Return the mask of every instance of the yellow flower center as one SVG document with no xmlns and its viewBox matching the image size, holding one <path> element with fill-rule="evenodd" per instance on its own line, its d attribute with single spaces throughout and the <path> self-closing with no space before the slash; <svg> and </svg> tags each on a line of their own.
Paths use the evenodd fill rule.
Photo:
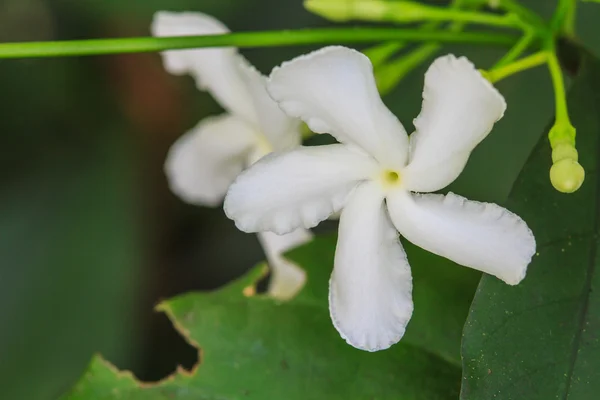
<svg viewBox="0 0 600 400">
<path fill-rule="evenodd" d="M 385 188 L 386 187 L 396 186 L 400 184 L 402 180 L 399 172 L 392 170 L 384 170 L 381 176 L 381 177 L 382 182 Z"/>
</svg>

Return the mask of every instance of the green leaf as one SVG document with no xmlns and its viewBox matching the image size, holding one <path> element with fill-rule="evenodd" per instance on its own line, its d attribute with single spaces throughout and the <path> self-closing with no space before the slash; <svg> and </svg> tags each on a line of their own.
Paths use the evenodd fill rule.
<svg viewBox="0 0 600 400">
<path fill-rule="evenodd" d="M 556 192 L 549 183 L 548 172 L 551 164 L 550 147 L 545 138 L 541 140 L 516 183 L 507 206 L 526 220 L 536 236 L 538 249 L 524 282 L 513 288 L 490 276 L 484 276 L 477 291 L 464 332 L 463 347 L 464 378 L 461 399 L 568 399 L 572 400 L 596 398 L 600 388 L 600 349 L 598 338 L 600 331 L 600 281 L 598 252 L 599 183 L 598 178 L 600 119 L 600 62 L 586 54 L 581 72 L 573 85 L 568 98 L 572 120 L 577 129 L 577 145 L 580 161 L 587 173 L 587 180 L 578 192 L 567 195 Z"/>
<path fill-rule="evenodd" d="M 316 240 L 316 247 L 304 252 L 313 256 L 312 261 L 306 264 L 310 283 L 296 299 L 286 303 L 278 303 L 264 296 L 245 296 L 253 291 L 249 289 L 263 276 L 265 269 L 259 266 L 241 279 L 216 292 L 188 294 L 168 301 L 159 306 L 170 318 L 185 338 L 201 350 L 201 363 L 194 373 L 180 372 L 155 386 L 141 385 L 130 375 L 118 372 L 99 359 L 95 359 L 79 383 L 63 400 L 139 399 L 304 399 L 308 397 L 327 399 L 455 399 L 458 395 L 460 380 L 460 368 L 416 346 L 403 342 L 386 351 L 370 353 L 355 349 L 344 342 L 332 325 L 327 307 L 326 287 L 328 281 L 317 273 L 317 269 L 328 275 L 332 268 L 332 239 Z"/>
</svg>

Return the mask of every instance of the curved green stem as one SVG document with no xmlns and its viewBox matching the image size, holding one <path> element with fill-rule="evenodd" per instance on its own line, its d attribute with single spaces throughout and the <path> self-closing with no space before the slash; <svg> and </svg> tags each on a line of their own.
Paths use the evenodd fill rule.
<svg viewBox="0 0 600 400">
<path fill-rule="evenodd" d="M 406 43 L 402 42 L 386 42 L 361 51 L 365 54 L 370 60 L 374 68 L 384 64 L 391 56 L 405 47 Z"/>
<path fill-rule="evenodd" d="M 450 8 L 432 7 L 427 7 L 428 11 L 424 13 L 422 18 L 431 21 L 451 21 L 500 27 L 513 28 L 523 28 L 523 25 L 519 19 L 510 14 L 502 16 L 476 11 L 464 11 Z M 398 20 L 401 20 L 402 14 L 398 13 Z"/>
<path fill-rule="evenodd" d="M 574 18 L 575 4 L 575 0 L 559 0 L 555 11 L 550 22 L 550 26 L 553 32 L 558 32 L 564 30 L 566 25 L 572 23 L 572 19 Z"/>
<path fill-rule="evenodd" d="M 406 41 L 432 41 L 462 43 L 471 43 L 506 46 L 514 44 L 516 40 L 514 35 L 495 33 L 476 33 L 441 31 L 425 31 L 417 29 L 361 28 L 325 28 L 321 29 L 291 30 L 235 33 L 216 35 L 168 37 L 154 37 L 63 41 L 6 43 L 0 45 L 0 58 L 51 57 L 150 52 L 170 50 L 209 47 L 271 47 L 296 45 L 319 44 L 362 43 L 393 40 Z"/>
<path fill-rule="evenodd" d="M 549 56 L 547 51 L 542 51 L 523 58 L 522 59 L 499 68 L 495 68 L 485 73 L 486 78 L 493 83 L 497 82 L 507 77 L 519 72 L 538 66 L 547 62 Z"/>
<path fill-rule="evenodd" d="M 522 53 L 526 51 L 536 37 L 535 33 L 528 31 L 496 64 L 492 69 L 498 68 L 508 64 L 512 62 L 519 57 Z"/>
<path fill-rule="evenodd" d="M 375 69 L 375 76 L 378 89 L 381 96 L 388 94 L 400 81 L 403 78 L 409 73 L 435 54 L 442 46 L 438 43 L 427 43 L 417 47 L 401 57 L 388 63 L 382 65 Z"/>
</svg>

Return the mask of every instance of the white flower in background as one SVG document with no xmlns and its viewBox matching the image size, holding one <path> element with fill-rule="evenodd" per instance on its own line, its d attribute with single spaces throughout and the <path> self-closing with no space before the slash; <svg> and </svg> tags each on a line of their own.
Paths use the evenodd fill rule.
<svg viewBox="0 0 600 400">
<path fill-rule="evenodd" d="M 413 311 L 411 270 L 396 231 L 416 245 L 461 264 L 491 274 L 513 286 L 522 280 L 535 249 L 535 239 L 524 221 L 509 211 L 495 204 L 474 202 L 454 194 L 417 194 L 411 192 L 432 192 L 442 189 L 455 180 L 463 169 L 471 152 L 488 134 L 496 121 L 502 117 L 506 107 L 503 97 L 474 67 L 467 59 L 450 55 L 436 59 L 426 74 L 421 114 L 414 121 L 415 131 L 409 138 L 403 126 L 382 102 L 377 91 L 370 61 L 359 52 L 343 47 L 328 47 L 285 63 L 273 71 L 268 84 L 270 94 L 290 116 L 302 118 L 314 132 L 332 134 L 341 144 L 313 147 L 304 147 L 268 155 L 239 176 L 230 188 L 225 201 L 225 211 L 241 230 L 248 232 L 269 231 L 284 234 L 300 227 L 311 228 L 335 212 L 342 210 L 333 272 L 331 276 L 329 302 L 333 323 L 344 339 L 354 347 L 370 351 L 385 349 L 400 340 Z"/>
<path fill-rule="evenodd" d="M 209 92 L 227 112 L 221 115 L 206 118 L 175 142 L 169 152 L 165 165 L 165 171 L 172 191 L 186 202 L 198 205 L 217 206 L 221 203 L 229 186 L 241 171 L 271 151 L 289 149 L 301 144 L 299 120 L 286 116 L 266 92 L 266 79 L 239 54 L 235 48 L 200 49 L 167 51 L 162 54 L 165 67 L 169 72 L 177 75 L 190 74 L 195 80 L 198 88 Z M 305 280 L 304 271 L 281 256 L 286 251 L 310 240 L 312 236 L 307 230 L 300 229 L 281 237 L 268 232 L 258 234 L 273 273 L 268 292 L 274 297 L 284 299 L 292 297 L 302 286 Z M 154 36 L 211 35 L 227 33 L 228 29 L 219 21 L 210 16 L 200 13 L 185 13 L 157 12 L 154 17 L 151 29 Z"/>
</svg>

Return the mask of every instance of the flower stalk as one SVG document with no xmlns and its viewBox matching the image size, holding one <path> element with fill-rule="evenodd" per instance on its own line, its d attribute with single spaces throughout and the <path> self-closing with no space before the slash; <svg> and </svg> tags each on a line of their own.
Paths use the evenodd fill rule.
<svg viewBox="0 0 600 400">
<path fill-rule="evenodd" d="M 542 51 L 523 58 L 519 60 L 503 66 L 494 68 L 489 71 L 483 73 L 490 82 L 495 83 L 507 77 L 523 71 L 543 64 L 547 62 L 549 55 L 547 51 Z"/>
<path fill-rule="evenodd" d="M 381 66 L 375 69 L 375 74 L 378 91 L 382 96 L 388 93 L 409 73 L 435 54 L 442 46 L 437 43 L 428 43 L 419 46 L 407 54 Z"/>
<path fill-rule="evenodd" d="M 493 68 L 493 69 L 501 67 L 508 64 L 512 62 L 522 55 L 530 46 L 535 39 L 536 39 L 536 35 L 533 30 L 529 29 L 517 43 L 501 58 Z"/>
<path fill-rule="evenodd" d="M 412 42 L 431 41 L 454 43 L 465 43 L 510 46 L 516 42 L 516 38 L 511 34 L 498 33 L 431 31 L 414 29 L 367 28 L 324 28 L 318 29 L 290 30 L 234 33 L 215 35 L 167 37 L 151 37 L 35 42 L 0 43 L 0 59 L 15 58 L 54 57 L 154 52 L 179 49 L 214 47 L 228 47 L 232 46 L 240 48 L 261 47 L 270 47 L 314 44 L 361 43 L 388 41 L 408 41 Z"/>
<path fill-rule="evenodd" d="M 576 7 L 576 0 L 559 0 L 556 10 L 551 20 L 550 24 L 552 31 L 557 32 L 562 32 L 567 33 L 571 35 L 574 33 L 574 22 Z"/>
</svg>

